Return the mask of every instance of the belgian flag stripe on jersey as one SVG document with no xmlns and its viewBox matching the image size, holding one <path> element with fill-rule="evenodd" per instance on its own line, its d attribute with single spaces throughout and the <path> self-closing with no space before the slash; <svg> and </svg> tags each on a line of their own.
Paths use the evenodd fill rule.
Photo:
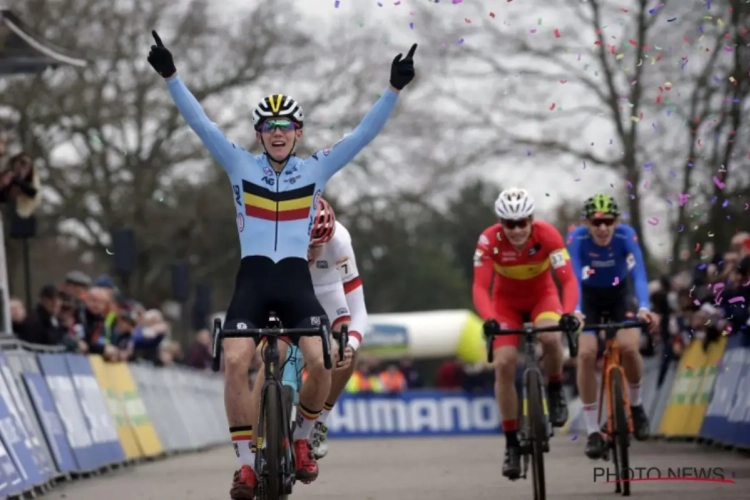
<svg viewBox="0 0 750 500">
<path fill-rule="evenodd" d="M 315 188 L 315 183 L 292 190 L 277 192 L 243 180 L 243 194 L 246 215 L 251 217 L 269 220 L 277 220 L 277 212 L 279 221 L 288 221 L 304 219 L 308 217 L 313 203 Z"/>
</svg>

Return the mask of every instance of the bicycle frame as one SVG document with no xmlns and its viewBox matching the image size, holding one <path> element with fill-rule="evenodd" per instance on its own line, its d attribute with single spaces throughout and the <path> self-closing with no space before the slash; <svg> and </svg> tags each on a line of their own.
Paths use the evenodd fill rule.
<svg viewBox="0 0 750 500">
<path fill-rule="evenodd" d="M 621 364 L 620 352 L 616 337 L 619 330 L 636 328 L 641 329 L 649 327 L 648 323 L 636 322 L 609 323 L 604 315 L 603 322 L 599 324 L 584 325 L 585 330 L 605 331 L 605 345 L 602 366 L 602 379 L 599 394 L 599 401 L 605 401 L 605 392 L 606 394 L 607 416 L 607 431 L 610 436 L 614 434 L 614 401 L 610 385 L 613 370 L 619 371 L 623 381 L 627 380 L 625 372 Z M 623 396 L 627 418 L 629 433 L 634 432 L 634 425 L 630 408 L 629 389 L 625 384 L 623 390 Z M 601 421 L 603 407 L 599 405 L 598 420 Z"/>
</svg>

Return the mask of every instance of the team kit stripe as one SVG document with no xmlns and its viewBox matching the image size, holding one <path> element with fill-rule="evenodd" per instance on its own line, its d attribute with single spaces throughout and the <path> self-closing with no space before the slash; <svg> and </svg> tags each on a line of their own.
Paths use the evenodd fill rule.
<svg viewBox="0 0 750 500">
<path fill-rule="evenodd" d="M 347 294 L 363 285 L 360 277 L 358 276 L 353 279 L 343 284 L 345 294 Z"/>
<path fill-rule="evenodd" d="M 518 280 L 526 280 L 535 278 L 549 269 L 550 265 L 548 260 L 543 261 L 545 262 L 532 264 L 525 264 L 509 266 L 505 266 L 495 263 L 493 267 L 498 274 L 507 278 Z"/>
<path fill-rule="evenodd" d="M 245 212 L 247 216 L 269 220 L 289 221 L 305 219 L 309 216 L 314 199 L 315 185 L 313 184 L 288 191 L 278 192 L 270 190 L 249 182 L 243 181 Z"/>
</svg>

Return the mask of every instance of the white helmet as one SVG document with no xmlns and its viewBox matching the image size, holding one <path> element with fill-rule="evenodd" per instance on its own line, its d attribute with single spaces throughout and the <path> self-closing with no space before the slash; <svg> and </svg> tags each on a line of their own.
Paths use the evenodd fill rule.
<svg viewBox="0 0 750 500">
<path fill-rule="evenodd" d="M 281 94 L 266 96 L 255 108 L 253 114 L 253 121 L 255 129 L 258 130 L 262 122 L 267 118 L 278 117 L 288 118 L 295 122 L 302 128 L 304 121 L 304 117 L 302 109 L 296 101 L 289 96 Z"/>
<path fill-rule="evenodd" d="M 532 197 L 525 189 L 515 188 L 511 188 L 501 192 L 496 201 L 494 206 L 497 217 L 506 220 L 521 220 L 531 217 L 534 213 L 534 202 Z"/>
</svg>

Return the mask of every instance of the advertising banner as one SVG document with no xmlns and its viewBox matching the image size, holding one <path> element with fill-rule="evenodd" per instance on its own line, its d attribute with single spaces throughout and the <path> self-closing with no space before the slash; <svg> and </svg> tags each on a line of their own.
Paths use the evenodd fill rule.
<svg viewBox="0 0 750 500">
<path fill-rule="evenodd" d="M 127 364 L 123 363 L 115 363 L 111 365 L 116 390 L 122 395 L 126 416 L 134 432 L 143 456 L 155 456 L 163 453 L 163 448 L 145 406 L 140 397 L 133 377 Z"/>
<path fill-rule="evenodd" d="M 429 391 L 415 391 L 395 394 L 353 394 L 342 397 L 337 403 L 328 420 L 329 436 L 342 438 L 436 436 L 461 435 L 491 435 L 500 433 L 500 423 L 499 414 L 494 396 L 490 393 L 475 395 L 459 392 Z"/>
<path fill-rule="evenodd" d="M 659 434 L 665 436 L 686 436 L 685 429 L 689 412 L 689 405 L 691 401 L 691 395 L 697 395 L 702 378 L 698 377 L 699 369 L 705 367 L 708 359 L 700 341 L 694 341 L 689 344 L 680 361 L 670 393 L 669 399 L 663 415 L 659 429 Z"/>
<path fill-rule="evenodd" d="M 64 356 L 52 354 L 39 354 L 37 357 L 45 379 L 53 397 L 58 414 L 63 423 L 66 435 L 76 461 L 77 472 L 91 471 L 98 467 L 100 462 L 93 449 L 94 443 L 92 439 L 83 413 L 77 399 L 75 388 L 70 376 Z"/>
<path fill-rule="evenodd" d="M 53 397 L 43 376 L 37 373 L 24 373 L 23 378 L 33 406 L 40 422 L 52 457 L 55 462 L 56 470 L 64 474 L 77 470 L 76 462 L 66 436 L 63 424 L 57 412 Z"/>
</svg>

